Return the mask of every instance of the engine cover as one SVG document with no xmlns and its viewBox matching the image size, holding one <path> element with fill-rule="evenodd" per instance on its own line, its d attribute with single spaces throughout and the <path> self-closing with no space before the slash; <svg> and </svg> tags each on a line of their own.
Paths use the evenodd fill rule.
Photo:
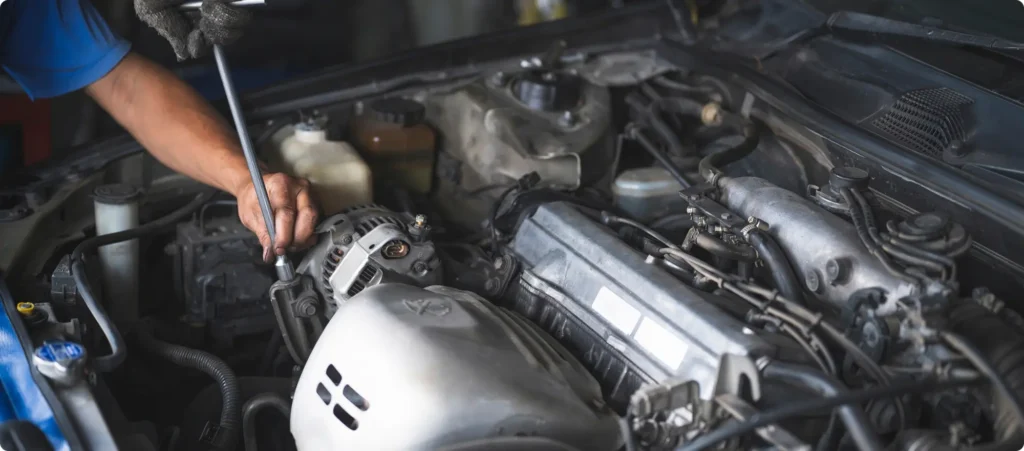
<svg viewBox="0 0 1024 451">
<path fill-rule="evenodd" d="M 382 284 L 368 288 L 341 305 L 325 329 L 304 368 L 294 394 L 290 427 L 299 450 L 352 449 L 436 449 L 489 439 L 502 440 L 518 437 L 542 437 L 585 450 L 614 450 L 620 446 L 615 414 L 604 404 L 599 386 L 592 376 L 556 342 L 525 319 L 497 307 L 474 294 L 445 287 L 419 288 L 402 284 Z M 527 444 L 522 449 L 538 449 Z"/>
<path fill-rule="evenodd" d="M 611 231 L 565 203 L 544 204 L 522 223 L 511 246 L 524 266 L 519 292 L 511 308 L 540 324 L 542 328 L 558 338 L 600 378 L 614 407 L 622 408 L 632 393 L 644 383 L 674 379 L 697 382 L 701 399 L 710 400 L 723 391 L 730 391 L 746 377 L 755 398 L 760 394 L 758 374 L 752 360 L 760 356 L 775 356 L 776 347 L 755 331 L 751 330 L 719 308 L 716 296 L 697 291 L 663 269 L 648 261 Z"/>
</svg>

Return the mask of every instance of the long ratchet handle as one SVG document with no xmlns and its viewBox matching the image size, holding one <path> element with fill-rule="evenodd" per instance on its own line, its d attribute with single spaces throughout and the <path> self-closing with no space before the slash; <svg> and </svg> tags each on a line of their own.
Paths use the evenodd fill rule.
<svg viewBox="0 0 1024 451">
<path fill-rule="evenodd" d="M 218 45 L 213 47 L 216 63 L 228 102 L 246 162 L 256 193 L 266 227 L 269 234 L 271 249 L 276 235 L 274 223 L 273 211 L 269 200 L 269 196 L 259 167 L 254 147 L 250 138 L 244 117 L 222 47 Z"/>
<path fill-rule="evenodd" d="M 216 44 L 213 48 L 216 64 L 222 81 L 233 119 L 262 214 L 267 231 L 269 235 L 270 249 L 274 249 L 274 241 L 276 234 L 273 212 L 268 193 L 258 163 L 255 150 L 248 131 L 237 93 L 235 89 L 223 48 Z M 281 255 L 276 257 L 275 266 L 279 278 L 286 282 L 294 279 L 294 271 L 290 263 L 285 256 Z"/>
</svg>

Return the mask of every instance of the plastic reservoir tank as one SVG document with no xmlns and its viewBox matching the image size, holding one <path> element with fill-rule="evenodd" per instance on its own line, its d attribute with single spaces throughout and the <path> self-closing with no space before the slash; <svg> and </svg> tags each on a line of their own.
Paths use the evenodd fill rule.
<svg viewBox="0 0 1024 451">
<path fill-rule="evenodd" d="M 311 185 L 311 193 L 321 209 L 324 216 L 332 215 L 352 206 L 371 203 L 373 198 L 371 170 L 351 145 L 345 142 L 328 140 L 324 127 L 316 121 L 306 121 L 283 129 L 277 133 L 270 149 L 264 150 L 269 153 L 271 166 L 292 176 L 308 180 Z"/>
</svg>

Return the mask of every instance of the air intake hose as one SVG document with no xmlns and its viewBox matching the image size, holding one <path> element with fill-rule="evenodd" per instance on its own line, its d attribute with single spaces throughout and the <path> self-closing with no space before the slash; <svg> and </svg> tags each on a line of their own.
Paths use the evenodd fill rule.
<svg viewBox="0 0 1024 451">
<path fill-rule="evenodd" d="M 724 175 L 723 166 L 736 162 L 744 158 L 756 150 L 760 141 L 760 126 L 755 122 L 745 123 L 737 116 L 728 115 L 723 120 L 723 125 L 737 130 L 743 135 L 744 140 L 735 146 L 707 155 L 699 162 L 698 169 L 701 176 L 708 182 L 717 185 L 719 181 Z"/>
<path fill-rule="evenodd" d="M 157 339 L 144 327 L 140 327 L 137 332 L 137 341 L 144 349 L 180 366 L 191 368 L 204 372 L 217 382 L 222 396 L 222 406 L 219 426 L 215 434 L 210 438 L 205 430 L 201 441 L 210 443 L 217 449 L 228 451 L 234 451 L 237 440 L 240 418 L 240 391 L 237 379 L 233 371 L 224 361 L 210 353 L 164 342 Z"/>
</svg>

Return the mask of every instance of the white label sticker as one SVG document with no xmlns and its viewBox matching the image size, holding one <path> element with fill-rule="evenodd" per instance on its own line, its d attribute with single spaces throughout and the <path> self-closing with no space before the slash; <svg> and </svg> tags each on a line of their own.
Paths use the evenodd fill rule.
<svg viewBox="0 0 1024 451">
<path fill-rule="evenodd" d="M 619 330 L 625 334 L 630 334 L 636 325 L 640 317 L 640 312 L 606 287 L 601 287 L 592 305 L 593 310 Z"/>
<path fill-rule="evenodd" d="M 635 341 L 667 366 L 673 370 L 677 369 L 681 364 L 689 347 L 685 342 L 650 318 L 644 318 L 639 327 L 634 337 Z"/>
</svg>

